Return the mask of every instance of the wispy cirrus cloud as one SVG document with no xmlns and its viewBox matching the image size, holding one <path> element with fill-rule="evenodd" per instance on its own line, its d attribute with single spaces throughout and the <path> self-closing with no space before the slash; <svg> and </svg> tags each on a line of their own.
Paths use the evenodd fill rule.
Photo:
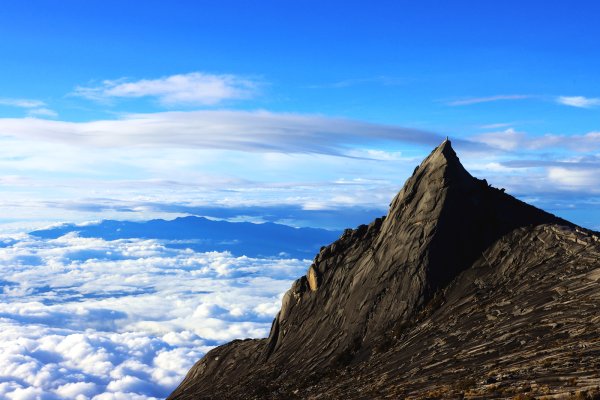
<svg viewBox="0 0 600 400">
<path fill-rule="evenodd" d="M 600 98 L 590 98 L 582 96 L 560 96 L 556 98 L 556 102 L 560 104 L 580 108 L 590 108 L 600 106 Z"/>
<path fill-rule="evenodd" d="M 598 172 L 599 165 L 597 165 L 593 168 L 577 168 L 557 167 L 552 167 L 548 168 L 548 178 L 562 189 L 567 190 L 579 191 L 583 189 L 596 188 L 600 187 L 600 175 Z M 597 189 L 595 193 L 599 193 Z"/>
<path fill-rule="evenodd" d="M 472 140 L 478 141 L 499 149 L 507 151 L 522 149 L 534 150 L 550 148 L 562 148 L 582 152 L 594 151 L 600 148 L 600 132 L 595 131 L 580 135 L 568 135 L 550 134 L 535 136 L 529 135 L 525 132 L 517 131 L 511 127 L 505 130 L 481 134 L 473 137 Z"/>
<path fill-rule="evenodd" d="M 45 117 L 54 118 L 58 116 L 58 113 L 53 110 L 50 109 L 45 107 L 40 107 L 42 108 L 34 108 L 29 111 L 28 114 L 31 117 Z"/>
<path fill-rule="evenodd" d="M 229 74 L 212 74 L 197 72 L 179 74 L 153 79 L 129 80 L 125 78 L 114 80 L 104 80 L 99 86 L 78 86 L 72 94 L 84 98 L 103 101 L 120 98 L 140 98 L 147 97 L 156 98 L 162 105 L 169 106 L 183 105 L 202 106 L 213 106 L 229 100 L 237 100 L 252 97 L 260 86 L 258 81 Z"/>
<path fill-rule="evenodd" d="M 48 108 L 45 102 L 38 100 L 33 99 L 11 98 L 0 98 L 0 106 L 16 107 L 28 110 L 28 116 L 35 117 L 56 117 L 58 114 L 54 111 Z"/>
<path fill-rule="evenodd" d="M 512 128 L 509 128 L 504 130 L 500 131 L 486 133 L 478 135 L 475 139 L 493 147 L 498 148 L 502 150 L 512 150 L 516 148 L 526 140 L 526 136 L 524 132 L 519 132 Z"/>
<path fill-rule="evenodd" d="M 501 161 L 499 165 L 506 168 L 508 172 L 514 172 L 520 169 L 525 170 L 537 170 L 543 174 L 535 179 L 543 183 L 543 193 L 551 197 L 563 192 L 574 192 L 596 196 L 600 194 L 600 176 L 597 171 L 600 170 L 600 155 L 587 155 L 578 157 L 545 157 L 525 159 L 516 159 Z M 526 183 L 522 186 L 524 192 L 533 192 L 530 184 Z M 585 196 L 581 196 L 581 200 L 585 200 Z"/>
<path fill-rule="evenodd" d="M 507 128 L 515 124 L 513 123 L 494 123 L 490 124 L 487 124 L 479 126 L 479 128 L 484 129 L 494 129 Z"/>
<path fill-rule="evenodd" d="M 374 76 L 376 77 L 357 78 L 353 78 L 336 81 L 336 82 L 321 84 L 310 85 L 309 88 L 314 89 L 332 88 L 335 89 L 347 88 L 362 85 L 369 85 L 396 86 L 405 84 L 408 80 L 395 77 L 385 76 Z"/>
<path fill-rule="evenodd" d="M 445 104 L 451 106 L 462 106 L 500 101 L 517 100 L 531 99 L 536 98 L 539 100 L 549 102 L 554 102 L 563 105 L 580 108 L 590 108 L 600 106 L 600 98 L 596 98 L 580 96 L 550 96 L 528 95 L 515 94 L 513 95 L 502 95 L 483 97 L 464 98 L 450 101 Z"/>
<path fill-rule="evenodd" d="M 166 112 L 128 115 L 119 119 L 84 122 L 51 121 L 39 119 L 0 119 L 0 129 L 4 134 L 20 138 L 31 138 L 64 142 L 71 144 L 107 148 L 130 147 L 159 147 L 217 149 L 267 153 L 305 153 L 350 156 L 347 152 L 349 147 L 362 144 L 371 144 L 378 141 L 413 143 L 431 146 L 439 144 L 443 139 L 441 135 L 426 131 L 398 126 L 371 123 L 354 120 L 321 116 L 261 111 L 240 111 L 205 110 L 182 112 Z"/>
<path fill-rule="evenodd" d="M 178 212 L 145 207 L 140 202 L 182 204 L 194 199 L 194 205 L 217 205 L 222 207 L 283 206 L 275 220 L 296 225 L 338 226 L 357 219 L 349 213 L 344 216 L 328 211 L 356 207 L 372 209 L 386 204 L 417 162 L 415 155 L 442 142 L 443 137 L 435 133 L 397 126 L 315 115 L 246 111 L 205 110 L 128 115 L 119 119 L 84 122 L 51 121 L 29 118 L 0 119 L 0 166 L 9 178 L 3 183 L 11 188 L 0 201 L 6 222 L 18 222 L 12 216 L 30 221 L 83 220 L 107 218 L 138 219 L 142 216 L 164 217 L 164 212 Z M 69 206 L 64 200 L 80 203 L 88 198 L 114 198 L 102 207 Z M 352 187 L 332 182 L 362 178 Z M 313 210 L 309 213 L 291 212 L 290 207 Z M 115 205 L 126 198 L 138 204 Z M 396 149 L 404 145 L 402 154 Z M 237 212 L 232 218 L 245 215 Z"/>
<path fill-rule="evenodd" d="M 447 102 L 447 105 L 454 106 L 462 106 L 482 103 L 486 103 L 499 101 L 510 100 L 520 100 L 532 98 L 534 96 L 530 95 L 515 94 L 511 95 L 500 95 L 484 97 L 465 98 Z"/>
<path fill-rule="evenodd" d="M 37 108 L 42 107 L 46 105 L 43 101 L 37 100 L 28 99 L 10 98 L 0 98 L 0 105 L 16 107 L 23 108 Z"/>
<path fill-rule="evenodd" d="M 4 184 L 12 188 L 4 194 L 2 205 L 6 222 L 19 222 L 9 216 L 47 221 L 99 219 L 103 218 L 138 219 L 142 216 L 163 217 L 169 213 L 195 213 L 191 208 L 217 205 L 224 209 L 262 206 L 281 207 L 282 212 L 274 213 L 274 221 L 310 227 L 325 214 L 330 220 L 320 226 L 330 227 L 355 220 L 329 211 L 358 207 L 371 210 L 384 207 L 428 149 L 439 144 L 445 138 L 438 134 L 404 127 L 317 115 L 250 111 L 204 110 L 124 115 L 120 118 L 83 122 L 51 121 L 32 118 L 0 119 L 0 130 L 3 134 L 0 150 L 0 166 L 10 178 Z M 586 154 L 600 148 L 600 133 L 535 135 L 516 129 L 500 129 L 453 141 L 465 162 L 484 157 L 492 162 L 503 162 L 508 158 L 548 158 L 548 154 L 559 154 L 565 157 Z M 263 218 L 272 211 L 239 210 L 226 218 Z M 536 190 L 561 192 L 562 185 L 544 175 L 543 187 Z M 524 182 L 531 169 L 513 170 L 518 182 Z M 182 206 L 172 208 L 154 207 L 158 203 Z M 579 184 L 578 191 L 585 194 L 592 190 Z M 95 207 L 98 198 L 107 198 L 106 204 Z M 290 208 L 298 208 L 309 213 L 289 212 Z M 194 210 L 202 215 L 212 215 L 201 210 Z M 552 166 L 542 166 L 545 172 Z"/>
</svg>

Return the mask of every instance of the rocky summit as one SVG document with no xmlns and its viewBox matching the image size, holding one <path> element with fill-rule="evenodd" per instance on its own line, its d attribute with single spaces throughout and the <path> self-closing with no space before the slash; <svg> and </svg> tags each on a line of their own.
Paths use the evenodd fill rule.
<svg viewBox="0 0 600 400">
<path fill-rule="evenodd" d="M 520 201 L 466 172 L 447 139 L 420 164 L 390 205 L 389 215 L 347 231 L 335 242 L 322 248 L 305 275 L 295 281 L 284 297 L 267 339 L 237 340 L 214 349 L 196 363 L 169 399 L 322 399 L 473 398 L 594 398 L 600 381 L 600 237 L 596 234 Z"/>
</svg>

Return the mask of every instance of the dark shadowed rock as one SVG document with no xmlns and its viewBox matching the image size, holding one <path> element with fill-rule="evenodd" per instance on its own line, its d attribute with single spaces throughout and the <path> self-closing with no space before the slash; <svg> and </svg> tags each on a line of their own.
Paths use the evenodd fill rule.
<svg viewBox="0 0 600 400">
<path fill-rule="evenodd" d="M 459 397 L 467 391 L 481 392 L 482 398 L 493 397 L 496 389 L 519 391 L 519 385 L 547 386 L 549 392 L 566 388 L 562 376 L 573 377 L 561 369 L 556 376 L 534 370 L 541 358 L 558 360 L 582 343 L 577 335 L 585 337 L 587 348 L 600 352 L 600 340 L 589 336 L 600 328 L 600 317 L 594 316 L 600 295 L 599 243 L 597 235 L 520 201 L 472 176 L 463 168 L 449 141 L 445 141 L 424 160 L 392 201 L 388 215 L 344 233 L 337 241 L 321 249 L 306 275 L 295 281 L 284 297 L 267 339 L 236 341 L 214 349 L 198 362 L 169 398 L 174 399 L 224 398 L 338 398 Z M 600 383 L 590 368 L 584 368 L 586 382 Z M 525 379 L 521 367 L 528 371 Z"/>
</svg>

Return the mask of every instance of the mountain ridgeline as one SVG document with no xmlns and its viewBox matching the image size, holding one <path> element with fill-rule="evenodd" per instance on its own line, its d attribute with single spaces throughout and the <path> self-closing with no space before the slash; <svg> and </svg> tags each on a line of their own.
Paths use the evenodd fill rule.
<svg viewBox="0 0 600 400">
<path fill-rule="evenodd" d="M 521 392 L 547 394 L 586 390 L 600 384 L 597 361 L 600 350 L 598 303 L 600 299 L 600 248 L 598 235 L 523 202 L 473 177 L 463 168 L 448 139 L 433 151 L 414 172 L 391 203 L 388 215 L 353 230 L 346 230 L 338 240 L 320 250 L 306 275 L 295 281 L 284 297 L 267 339 L 237 340 L 212 350 L 195 365 L 168 399 L 357 398 L 457 398 L 468 394 L 480 398 L 504 397 Z"/>
<path fill-rule="evenodd" d="M 136 238 L 161 240 L 167 248 L 189 248 L 199 252 L 208 251 L 228 251 L 237 256 L 262 257 L 292 257 L 304 259 L 310 259 L 323 243 L 334 239 L 339 236 L 339 232 L 314 228 L 298 228 L 272 223 L 227 222 L 192 216 L 187 216 L 168 221 L 159 219 L 140 222 L 105 220 L 98 223 L 84 225 L 64 224 L 60 226 L 31 232 L 30 235 L 50 239 L 54 239 L 69 233 L 76 233 L 81 237 L 93 237 L 112 240 Z"/>
</svg>

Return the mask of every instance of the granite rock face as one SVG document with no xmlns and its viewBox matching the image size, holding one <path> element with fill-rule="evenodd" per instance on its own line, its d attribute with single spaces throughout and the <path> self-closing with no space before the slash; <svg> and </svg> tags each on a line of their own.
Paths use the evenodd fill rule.
<svg viewBox="0 0 600 400">
<path fill-rule="evenodd" d="M 470 175 L 461 164 L 449 141 L 443 142 L 418 166 L 391 204 L 388 215 L 353 230 L 348 229 L 337 241 L 321 249 L 306 275 L 295 281 L 284 297 L 267 339 L 235 341 L 213 350 L 197 363 L 169 399 L 235 398 L 428 398 L 460 397 L 469 394 L 483 398 L 502 397 L 512 393 L 540 391 L 557 394 L 578 389 L 587 390 L 600 383 L 598 356 L 600 352 L 600 243 L 597 235 L 520 201 Z"/>
</svg>

